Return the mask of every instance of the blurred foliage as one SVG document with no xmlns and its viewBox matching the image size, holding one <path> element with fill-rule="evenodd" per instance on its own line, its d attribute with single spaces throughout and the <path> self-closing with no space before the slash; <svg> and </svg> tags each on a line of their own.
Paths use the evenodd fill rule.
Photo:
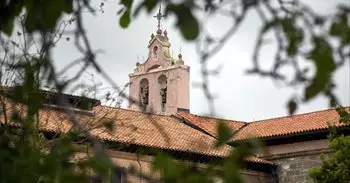
<svg viewBox="0 0 350 183">
<path fill-rule="evenodd" d="M 329 135 L 330 147 L 336 151 L 334 153 L 330 154 L 326 157 L 323 155 L 321 156 L 322 162 L 321 167 L 315 167 L 309 170 L 309 174 L 312 179 L 316 182 L 323 183 L 346 182 L 350 182 L 350 136 L 347 134 L 337 134 L 334 127 L 331 126 L 331 134 Z M 344 107 L 338 107 L 337 111 L 340 117 L 340 123 L 350 124 L 350 114 Z"/>
<path fill-rule="evenodd" d="M 51 140 L 46 139 L 38 127 L 38 113 L 44 99 L 38 89 L 44 85 L 53 85 L 60 94 L 72 82 L 80 77 L 87 67 L 91 66 L 109 81 L 111 80 L 98 65 L 94 51 L 85 32 L 82 15 L 87 12 L 94 14 L 99 11 L 91 6 L 91 1 L 85 0 L 47 0 L 43 1 L 31 0 L 8 0 L 0 2 L 0 29 L 1 53 L 5 55 L 0 65 L 7 71 L 18 74 L 18 78 L 9 78 L 20 82 L 20 86 L 16 88 L 10 96 L 11 100 L 27 105 L 25 115 L 19 111 L 8 116 L 6 106 L 2 94 L 2 118 L 0 132 L 0 144 L 1 182 L 86 182 L 87 176 L 92 171 L 108 179 L 110 170 L 115 167 L 101 149 L 101 144 L 85 132 L 81 132 L 91 144 L 94 154 L 74 163 L 71 158 L 77 152 L 73 147 L 75 135 L 65 134 Z M 349 61 L 350 53 L 350 9 L 349 4 L 340 4 L 333 15 L 323 16 L 297 0 L 280 0 L 273 2 L 268 0 L 204 1 L 186 1 L 176 2 L 165 0 L 161 2 L 167 14 L 173 14 L 176 20 L 175 25 L 185 39 L 199 41 L 202 36 L 206 46 L 198 51 L 201 59 L 203 78 L 207 77 L 211 72 L 205 69 L 205 64 L 210 57 L 216 54 L 235 32 L 249 11 L 256 10 L 263 23 L 254 49 L 253 66 L 249 73 L 284 81 L 290 86 L 301 85 L 305 89 L 302 97 L 294 96 L 287 104 L 290 114 L 297 110 L 299 102 L 307 102 L 322 94 L 328 96 L 331 107 L 338 104 L 337 97 L 332 93 L 335 86 L 332 77 L 335 71 Z M 244 158 L 253 154 L 253 150 L 258 146 L 256 142 L 250 141 L 237 145 L 227 158 L 218 163 L 198 168 L 190 164 L 174 160 L 166 154 L 156 156 L 153 163 L 153 169 L 162 173 L 162 178 L 168 182 L 213 182 L 218 170 L 224 182 L 241 182 L 239 171 L 244 165 Z M 64 15 L 73 17 L 62 25 L 75 24 L 73 34 L 75 39 L 74 43 L 83 56 L 71 65 L 83 63 L 76 75 L 65 81 L 60 79 L 60 72 L 56 71 L 51 56 L 51 50 L 64 35 L 60 21 Z M 311 175 L 317 181 L 336 182 L 348 180 L 349 170 L 349 141 L 348 136 L 332 137 L 332 147 L 338 150 L 334 157 L 324 161 L 324 167 L 312 170 Z M 143 9 L 149 14 L 161 3 L 157 0 L 142 0 L 134 7 L 134 0 L 120 0 L 122 8 L 117 12 L 120 16 L 119 23 L 121 27 L 126 28 L 132 23 L 132 19 L 138 17 Z M 232 19 L 232 27 L 221 37 L 206 35 L 200 17 L 196 13 L 200 11 L 206 12 L 208 16 L 224 13 Z M 269 32 L 273 32 L 277 43 L 277 48 L 273 68 L 264 71 L 259 64 L 259 51 L 264 43 L 264 38 Z M 234 134 L 225 124 L 219 123 L 217 147 L 227 144 Z M 28 53 L 28 40 L 33 40 L 35 36 L 39 36 L 37 54 Z M 287 81 L 285 74 L 281 72 L 282 66 L 292 66 L 294 73 L 291 81 Z M 301 58 L 310 62 L 315 69 L 314 75 L 309 73 L 309 68 L 300 66 Z M 23 16 L 21 30 L 14 33 L 16 18 Z M 209 101 L 214 99 L 208 93 L 208 80 L 204 79 L 203 88 Z M 10 38 L 12 34 L 23 38 L 25 42 L 23 46 Z M 74 120 L 74 114 L 70 114 L 73 126 L 79 131 L 79 125 Z M 21 52 L 12 53 L 8 46 L 8 42 Z M 21 124 L 21 128 L 13 128 L 9 124 L 14 121 Z M 228 4 L 232 6 L 230 12 L 223 12 L 223 6 Z M 103 124 L 109 128 L 113 128 L 108 120 Z M 65 37 L 67 42 L 71 37 Z M 99 8 L 103 8 L 103 1 Z M 0 76 L 5 77 L 2 71 Z M 341 117 L 345 120 L 350 117 Z"/>
<path fill-rule="evenodd" d="M 109 171 L 114 166 L 107 161 L 102 161 L 104 157 L 96 155 L 94 156 L 88 156 L 89 152 L 84 152 L 74 147 L 75 142 L 77 138 L 77 134 L 72 131 L 65 134 L 51 134 L 40 129 L 39 120 L 39 110 L 43 103 L 43 94 L 39 88 L 40 81 L 35 77 L 37 70 L 34 70 L 30 65 L 26 65 L 24 72 L 25 77 L 21 85 L 10 90 L 2 88 L 0 95 L 2 108 L 0 130 L 0 182 L 16 182 L 20 183 L 37 182 L 88 182 L 90 178 L 91 172 L 97 173 L 102 176 L 107 177 Z M 82 153 L 88 155 L 82 160 L 76 157 L 76 155 Z M 20 107 L 22 103 L 27 107 Z"/>
<path fill-rule="evenodd" d="M 0 131 L 1 140 L 0 138 L 1 149 L 0 158 L 1 162 L 0 171 L 1 175 L 0 178 L 0 182 L 52 182 L 83 182 L 87 182 L 87 176 L 80 174 L 73 174 L 75 168 L 74 164 L 69 161 L 73 152 L 68 139 L 63 138 L 56 142 L 53 148 L 50 143 L 45 142 L 41 134 L 27 126 L 17 130 L 7 126 L 1 126 Z M 43 154 L 44 147 L 48 148 L 48 152 Z M 24 120 L 23 123 L 28 121 Z"/>
<path fill-rule="evenodd" d="M 187 162 L 179 161 L 173 159 L 169 156 L 163 153 L 158 153 L 155 157 L 152 163 L 152 167 L 153 171 L 161 171 L 162 178 L 165 182 L 180 183 L 204 182 L 208 183 L 212 183 L 216 182 L 220 180 L 226 183 L 236 182 L 234 183 L 244 182 L 241 171 L 246 168 L 246 158 L 253 156 L 257 149 L 261 147 L 259 143 L 255 140 L 248 140 L 248 141 L 240 143 L 229 153 L 227 157 L 207 163 L 201 163 L 195 162 L 195 160 Z M 233 138 L 232 137 L 232 133 L 227 133 L 219 135 Z M 217 147 L 221 147 L 228 140 L 226 138 L 225 142 L 220 142 L 218 143 L 223 144 Z M 223 128 L 228 128 L 225 124 Z"/>
<path fill-rule="evenodd" d="M 2 1 L 0 5 L 1 11 L 0 15 L 1 19 L 1 31 L 10 36 L 14 27 L 15 18 L 20 15 L 24 8 L 27 16 L 25 23 L 26 27 L 29 32 L 32 32 L 40 30 L 47 30 L 54 29 L 62 13 L 73 13 L 73 3 L 71 0 L 63 1 L 57 1 L 53 0 L 43 1 L 30 0 L 22 1 L 10 0 L 12 1 Z"/>
</svg>

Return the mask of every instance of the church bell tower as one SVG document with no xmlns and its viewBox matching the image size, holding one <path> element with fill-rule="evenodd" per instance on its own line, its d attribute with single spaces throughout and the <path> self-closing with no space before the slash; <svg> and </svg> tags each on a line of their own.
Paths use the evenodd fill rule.
<svg viewBox="0 0 350 183">
<path fill-rule="evenodd" d="M 177 60 L 171 57 L 169 49 L 171 45 L 166 30 L 162 31 L 160 27 L 160 21 L 163 16 L 160 7 L 159 12 L 155 17 L 158 19 L 158 28 L 156 32 L 156 35 L 152 34 L 148 46 L 149 51 L 147 60 L 142 64 L 138 62 L 136 63 L 136 67 L 133 73 L 129 74 L 130 85 L 129 86 L 129 98 L 130 96 L 129 109 L 150 113 L 167 115 L 176 114 L 179 109 L 189 110 L 189 84 L 190 70 L 189 66 L 184 65 L 181 54 L 179 54 Z"/>
</svg>

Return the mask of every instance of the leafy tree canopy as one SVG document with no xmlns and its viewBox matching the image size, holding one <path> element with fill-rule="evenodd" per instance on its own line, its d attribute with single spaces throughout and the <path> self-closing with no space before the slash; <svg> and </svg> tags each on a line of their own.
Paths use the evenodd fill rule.
<svg viewBox="0 0 350 183">
<path fill-rule="evenodd" d="M 330 147 L 336 151 L 328 157 L 321 155 L 322 163 L 321 167 L 317 167 L 310 169 L 309 174 L 312 179 L 316 182 L 324 183 L 343 182 L 350 182 L 350 136 L 342 134 L 340 135 L 336 133 L 334 128 L 331 127 L 332 133 L 329 135 Z M 340 106 L 337 111 L 340 116 L 340 122 L 346 124 L 350 124 L 350 113 Z"/>
</svg>

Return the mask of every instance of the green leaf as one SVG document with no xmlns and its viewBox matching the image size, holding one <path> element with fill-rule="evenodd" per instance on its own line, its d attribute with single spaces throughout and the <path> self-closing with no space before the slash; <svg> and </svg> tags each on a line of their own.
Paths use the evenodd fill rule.
<svg viewBox="0 0 350 183">
<path fill-rule="evenodd" d="M 192 13 L 192 12 L 189 7 L 185 6 L 187 5 L 183 3 L 181 4 L 174 4 L 168 5 L 166 11 L 167 13 L 170 12 L 175 14 L 177 18 L 177 21 L 176 26 L 178 26 L 179 27 L 181 32 L 185 39 L 189 40 L 193 40 L 197 38 L 199 34 L 199 24 L 197 20 Z"/>
<path fill-rule="evenodd" d="M 64 3 L 63 10 L 64 12 L 68 13 L 72 13 L 73 11 L 73 1 L 71 0 L 64 0 L 63 3 Z"/>
<path fill-rule="evenodd" d="M 342 32 L 343 32 L 343 28 L 346 27 L 346 23 L 345 26 L 342 21 L 335 21 L 331 26 L 331 27 L 329 31 L 330 35 L 335 36 L 341 36 Z"/>
<path fill-rule="evenodd" d="M 145 7 L 148 13 L 149 13 L 155 8 L 159 1 L 157 0 L 144 0 L 143 2 L 138 5 L 135 9 L 133 16 L 137 16 L 140 13 L 141 9 Z"/>
<path fill-rule="evenodd" d="M 1 26 L 0 27 L 2 27 L 2 28 L 3 34 L 4 32 L 7 36 L 11 36 L 13 30 L 14 24 L 14 22 L 13 24 L 14 18 L 12 17 L 9 19 Z"/>
<path fill-rule="evenodd" d="M 346 13 L 342 13 L 344 14 L 339 15 L 332 24 L 329 31 L 329 34 L 335 37 L 338 37 L 341 41 L 341 46 L 350 45 L 350 26 L 348 23 L 349 19 L 347 14 Z"/>
<path fill-rule="evenodd" d="M 339 116 L 340 116 L 340 120 L 339 120 L 341 123 L 350 124 L 350 112 L 347 112 L 350 110 L 346 111 L 346 109 L 344 107 L 340 106 L 336 108 L 336 110 Z M 348 108 L 349 110 L 349 107 Z"/>
<path fill-rule="evenodd" d="M 295 26 L 295 20 L 292 18 L 285 18 L 287 19 L 283 19 L 281 23 L 283 31 L 288 41 L 287 52 L 288 56 L 293 56 L 295 55 L 300 44 L 301 43 L 302 43 L 304 37 L 302 29 Z"/>
<path fill-rule="evenodd" d="M 126 10 L 121 17 L 119 22 L 121 27 L 123 28 L 127 28 L 130 23 L 131 19 L 130 16 L 130 11 L 128 10 Z"/>
<path fill-rule="evenodd" d="M 302 41 L 304 36 L 303 35 L 302 29 L 298 29 L 300 28 L 296 29 L 293 35 L 291 36 L 290 36 L 289 40 L 289 44 L 287 48 L 287 52 L 289 56 L 294 56 L 296 53 L 299 46 Z"/>
<path fill-rule="evenodd" d="M 295 99 L 291 99 L 288 103 L 287 105 L 289 114 L 290 115 L 294 114 L 298 106 L 297 101 L 296 103 Z"/>
<path fill-rule="evenodd" d="M 119 14 L 124 11 L 123 15 L 120 18 L 119 23 L 122 28 L 127 28 L 129 25 L 131 21 L 131 16 L 130 18 L 131 11 L 133 0 L 121 0 L 120 4 L 124 6 L 123 9 L 119 10 L 118 14 Z"/>
<path fill-rule="evenodd" d="M 281 24 L 281 20 L 277 19 L 273 19 L 275 20 L 272 20 L 268 22 L 266 22 L 263 26 L 261 30 L 261 34 L 264 34 L 265 33 L 272 28 L 276 26 L 279 26 Z"/>
<path fill-rule="evenodd" d="M 331 94 L 329 96 L 328 94 L 329 100 L 329 106 L 334 107 L 336 107 L 339 102 L 338 101 L 335 95 Z"/>
<path fill-rule="evenodd" d="M 45 29 L 49 29 L 47 30 L 54 29 L 55 27 L 57 22 L 64 10 L 66 5 L 65 1 L 60 1 L 48 0 L 50 1 L 43 1 L 47 3 L 44 3 L 45 6 L 42 6 L 43 10 L 41 10 L 42 11 L 40 14 L 45 17 L 40 19 L 42 26 Z M 39 9 L 39 13 L 40 11 Z"/>
<path fill-rule="evenodd" d="M 144 0 L 144 4 L 146 7 L 148 12 L 151 12 L 156 6 L 158 2 L 158 0 L 146 0 L 145 2 Z"/>
<path fill-rule="evenodd" d="M 231 140 L 233 134 L 232 130 L 223 122 L 221 120 L 218 124 L 217 131 L 217 142 L 215 146 L 215 147 L 219 147 L 225 144 L 230 140 Z"/>
<path fill-rule="evenodd" d="M 336 68 L 335 61 L 334 63 L 332 48 L 328 42 L 323 38 L 319 37 L 314 37 L 313 40 L 314 44 L 314 48 L 310 51 L 309 55 L 309 59 L 311 59 L 316 67 L 316 74 L 312 80 L 312 82 L 305 88 L 304 101 L 308 101 L 317 95 L 321 92 L 327 89 L 327 87 L 331 80 L 331 77 Z"/>
<path fill-rule="evenodd" d="M 67 2 L 65 1 L 45 0 L 47 1 L 32 1 L 26 2 L 25 6 L 27 11 L 27 16 L 25 24 L 29 32 L 31 32 L 42 29 L 47 30 L 51 30 L 55 28 L 57 22 L 61 15 L 64 11 L 72 11 L 72 2 L 70 1 Z"/>
<path fill-rule="evenodd" d="M 16 17 L 19 15 L 23 8 L 23 2 L 21 1 L 9 1 L 7 5 L 10 9 L 10 14 L 4 15 L 6 16 L 1 17 L 0 24 L 0 31 L 9 36 L 11 35 L 13 30 L 15 18 Z"/>
<path fill-rule="evenodd" d="M 132 6 L 133 0 L 121 0 L 120 4 L 124 5 L 128 10 L 130 10 Z"/>
</svg>

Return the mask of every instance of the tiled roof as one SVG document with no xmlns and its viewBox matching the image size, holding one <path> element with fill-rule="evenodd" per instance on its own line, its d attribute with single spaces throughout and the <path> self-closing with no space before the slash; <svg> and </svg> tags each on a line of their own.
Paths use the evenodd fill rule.
<svg viewBox="0 0 350 183">
<path fill-rule="evenodd" d="M 213 147 L 216 142 L 216 140 L 210 136 L 200 132 L 184 124 L 179 122 L 176 118 L 168 116 L 148 114 L 130 110 L 111 108 L 103 106 L 99 106 L 94 109 L 97 111 L 96 115 L 103 115 L 104 118 L 115 119 L 116 123 L 115 130 L 111 133 L 101 133 L 99 128 L 97 131 L 93 131 L 94 134 L 98 134 L 98 137 L 105 140 L 113 141 L 117 141 L 122 143 L 135 144 L 146 146 L 179 151 L 189 152 L 212 156 L 218 156 L 223 157 L 228 155 L 232 149 L 232 147 L 225 144 L 222 148 L 216 149 Z M 251 162 L 267 164 L 273 164 L 272 162 L 256 157 L 250 157 L 245 160 Z"/>
<path fill-rule="evenodd" d="M 247 123 L 243 122 L 228 120 L 195 115 L 185 112 L 179 112 L 178 115 L 188 122 L 194 125 L 203 130 L 212 136 L 216 136 L 216 128 L 219 121 L 225 122 L 234 131 L 240 129 L 237 135 L 233 137 L 233 141 L 245 140 L 251 137 L 266 138 L 285 135 L 289 135 L 312 131 L 323 130 L 328 128 L 328 121 L 332 124 L 334 123 L 337 128 L 345 125 L 340 123 L 339 122 L 339 116 L 335 109 L 330 109 L 328 110 L 316 111 L 314 112 L 296 115 L 263 120 L 254 122 Z M 346 108 L 349 110 L 350 108 Z"/>
<path fill-rule="evenodd" d="M 126 144 L 130 144 L 171 150 L 185 152 L 196 153 L 209 156 L 227 156 L 232 148 L 230 146 L 226 145 L 218 149 L 213 149 L 216 141 L 213 137 L 192 128 L 180 122 L 175 117 L 148 114 L 129 110 L 113 108 L 102 106 L 97 106 L 91 114 L 76 112 L 76 118 L 88 129 L 90 129 L 91 134 L 100 139 L 108 141 L 112 141 Z M 40 124 L 40 128 L 46 131 L 67 132 L 72 129 L 72 126 L 67 115 L 62 111 L 52 108 L 45 107 L 39 110 Z M 101 124 L 104 121 L 113 121 L 113 130 L 111 131 L 107 129 Z M 0 115 L 0 119 L 3 123 L 3 115 Z M 18 126 L 18 123 L 12 125 Z"/>
<path fill-rule="evenodd" d="M 102 128 L 92 130 L 92 133 L 99 137 L 101 139 L 129 144 L 133 144 L 152 147 L 179 151 L 195 153 L 212 156 L 227 156 L 231 149 L 231 146 L 226 145 L 219 149 L 214 149 L 215 139 L 188 126 L 179 122 L 176 118 L 168 116 L 147 114 L 130 110 L 112 108 L 101 106 L 99 106 L 95 108 L 97 117 L 101 117 L 114 120 L 114 128 L 113 132 L 103 131 Z"/>
<path fill-rule="evenodd" d="M 238 130 L 247 124 L 245 122 L 229 120 L 225 119 L 215 118 L 210 117 L 200 116 L 185 112 L 182 111 L 177 113 L 178 115 L 188 122 L 194 125 L 203 130 L 209 134 L 215 137 L 217 136 L 217 125 L 218 125 L 220 121 L 225 123 L 226 124 L 234 131 Z"/>
<path fill-rule="evenodd" d="M 241 129 L 237 135 L 232 139 L 235 141 L 244 140 L 250 137 L 255 137 L 264 139 L 272 137 L 279 136 L 298 134 L 306 132 L 316 131 L 320 130 L 324 130 L 328 128 L 328 123 L 334 124 L 337 127 L 341 127 L 346 125 L 339 122 L 339 116 L 335 109 L 328 109 L 330 110 L 325 110 L 302 114 L 277 118 L 263 120 L 249 123 L 248 125 Z"/>
<path fill-rule="evenodd" d="M 134 111 L 103 106 L 96 106 L 92 112 L 77 110 L 74 117 L 88 129 L 89 129 L 92 135 L 102 140 L 117 142 L 125 144 L 136 145 L 176 151 L 181 152 L 195 153 L 208 156 L 219 157 L 224 157 L 228 155 L 232 149 L 232 146 L 225 145 L 221 148 L 215 150 L 214 146 L 216 139 L 208 135 L 186 125 L 180 122 L 177 118 L 168 116 L 148 114 Z M 50 106 L 46 106 L 39 110 L 40 125 L 40 129 L 44 131 L 66 133 L 73 129 L 68 116 L 62 109 Z M 26 108 L 21 105 L 11 105 L 6 102 L 7 116 L 11 116 L 13 109 L 23 114 Z M 272 165 L 273 163 L 269 161 L 255 157 L 248 157 L 245 161 Z M 100 124 L 104 121 L 113 121 L 113 129 L 111 132 Z M 0 121 L 4 124 L 4 115 L 0 115 Z M 19 123 L 10 123 L 11 126 L 19 127 Z"/>
</svg>

